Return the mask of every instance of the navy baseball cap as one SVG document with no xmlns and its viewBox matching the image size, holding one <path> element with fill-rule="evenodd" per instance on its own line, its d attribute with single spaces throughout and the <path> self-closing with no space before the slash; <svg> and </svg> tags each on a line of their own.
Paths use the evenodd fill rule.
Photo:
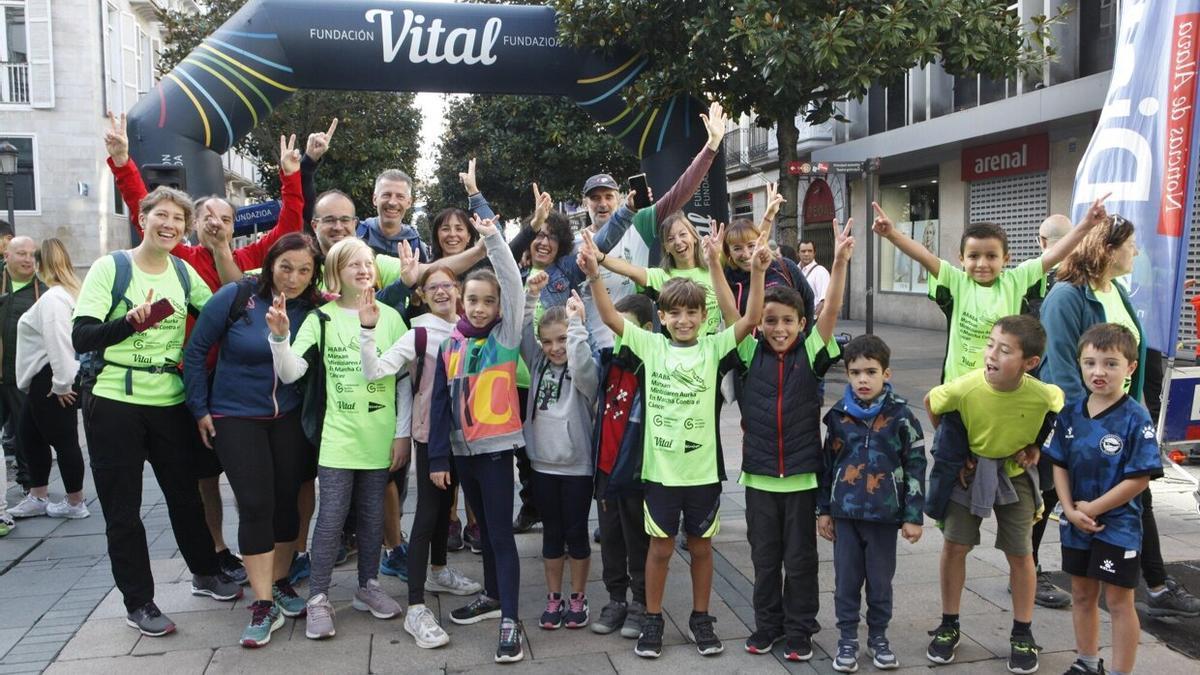
<svg viewBox="0 0 1200 675">
<path fill-rule="evenodd" d="M 585 183 L 583 190 L 583 195 L 586 196 L 595 189 L 600 188 L 606 188 L 619 191 L 618 185 L 612 177 L 608 174 L 598 174 L 589 178 Z"/>
</svg>

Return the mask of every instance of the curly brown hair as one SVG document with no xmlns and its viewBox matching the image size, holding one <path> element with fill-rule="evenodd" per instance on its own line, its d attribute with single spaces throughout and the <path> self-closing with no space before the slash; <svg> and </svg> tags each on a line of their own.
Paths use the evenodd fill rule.
<svg viewBox="0 0 1200 675">
<path fill-rule="evenodd" d="M 1134 233 L 1134 224 L 1121 216 L 1114 214 L 1087 233 L 1082 241 L 1062 262 L 1057 269 L 1055 278 L 1057 282 L 1065 282 L 1077 286 L 1085 284 L 1098 285 L 1104 281 L 1111 263 L 1113 252 L 1124 244 Z"/>
</svg>

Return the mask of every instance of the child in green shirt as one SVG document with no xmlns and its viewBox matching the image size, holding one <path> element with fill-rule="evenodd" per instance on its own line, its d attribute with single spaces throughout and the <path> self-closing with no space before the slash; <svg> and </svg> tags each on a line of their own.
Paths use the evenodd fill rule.
<svg viewBox="0 0 1200 675">
<path fill-rule="evenodd" d="M 645 484 L 645 527 L 652 540 L 646 564 L 646 609 L 635 654 L 652 659 L 661 655 L 664 626 L 662 603 L 668 566 L 682 514 L 692 560 L 693 608 L 687 633 L 703 656 L 722 652 L 724 647 L 713 631 L 713 617 L 707 612 L 713 571 L 711 538 L 719 528 L 720 478 L 718 445 L 715 418 L 720 361 L 751 333 L 762 314 L 764 272 L 772 259 L 762 236 L 752 271 L 751 294 L 746 313 L 736 323 L 715 335 L 705 335 L 707 290 L 690 279 L 672 279 L 663 285 L 659 298 L 659 319 L 671 338 L 647 331 L 624 318 L 613 305 L 599 272 L 598 257 L 589 233 L 585 232 L 578 262 L 587 275 L 598 313 L 620 341 L 645 363 L 645 426 L 642 473 Z"/>
<path fill-rule="evenodd" d="M 896 228 L 894 223 L 877 203 L 872 204 L 876 215 L 872 229 L 926 269 L 929 274 L 928 294 L 942 309 L 948 319 L 948 337 L 942 382 L 947 382 L 983 365 L 984 350 L 992 325 L 1001 317 L 1020 313 L 1022 301 L 1029 289 L 1042 283 L 1046 274 L 1072 251 L 1089 231 L 1108 217 L 1103 205 L 1106 195 L 1094 202 L 1080 223 L 1039 257 L 1025 261 L 1012 270 L 1004 269 L 1010 263 L 1007 236 L 1002 226 L 990 223 L 977 223 L 966 226 L 960 241 L 960 270 Z"/>
</svg>

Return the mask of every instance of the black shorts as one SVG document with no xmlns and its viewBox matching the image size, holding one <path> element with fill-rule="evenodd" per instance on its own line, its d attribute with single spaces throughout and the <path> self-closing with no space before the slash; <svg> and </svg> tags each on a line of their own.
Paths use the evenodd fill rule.
<svg viewBox="0 0 1200 675">
<path fill-rule="evenodd" d="M 192 454 L 192 465 L 194 474 L 198 481 L 220 476 L 223 472 L 223 467 L 215 450 L 206 446 L 198 433 L 193 434 L 195 440 Z"/>
<path fill-rule="evenodd" d="M 1062 570 L 1073 576 L 1085 577 L 1123 588 L 1136 588 L 1140 578 L 1140 550 L 1126 550 L 1103 541 L 1093 538 L 1089 549 L 1081 549 L 1062 547 Z"/>
<path fill-rule="evenodd" d="M 657 483 L 645 482 L 644 487 L 644 528 L 649 536 L 659 538 L 672 538 L 678 533 L 681 514 L 686 535 L 711 539 L 719 530 L 719 512 L 721 489 L 720 483 L 695 486 L 666 486 Z"/>
</svg>

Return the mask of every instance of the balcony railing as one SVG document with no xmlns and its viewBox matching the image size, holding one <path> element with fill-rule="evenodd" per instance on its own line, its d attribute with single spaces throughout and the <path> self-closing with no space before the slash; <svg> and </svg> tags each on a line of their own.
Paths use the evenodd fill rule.
<svg viewBox="0 0 1200 675">
<path fill-rule="evenodd" d="M 0 104 L 28 104 L 30 100 L 29 63 L 16 63 L 0 62 Z"/>
<path fill-rule="evenodd" d="M 750 127 L 748 131 L 748 149 L 749 161 L 754 162 L 768 158 L 773 147 L 772 139 L 772 130 L 763 128 L 756 125 Z"/>
<path fill-rule="evenodd" d="M 743 130 L 740 128 L 735 128 L 725 134 L 724 141 L 724 147 L 727 167 L 735 167 L 747 162 L 745 150 Z"/>
</svg>

